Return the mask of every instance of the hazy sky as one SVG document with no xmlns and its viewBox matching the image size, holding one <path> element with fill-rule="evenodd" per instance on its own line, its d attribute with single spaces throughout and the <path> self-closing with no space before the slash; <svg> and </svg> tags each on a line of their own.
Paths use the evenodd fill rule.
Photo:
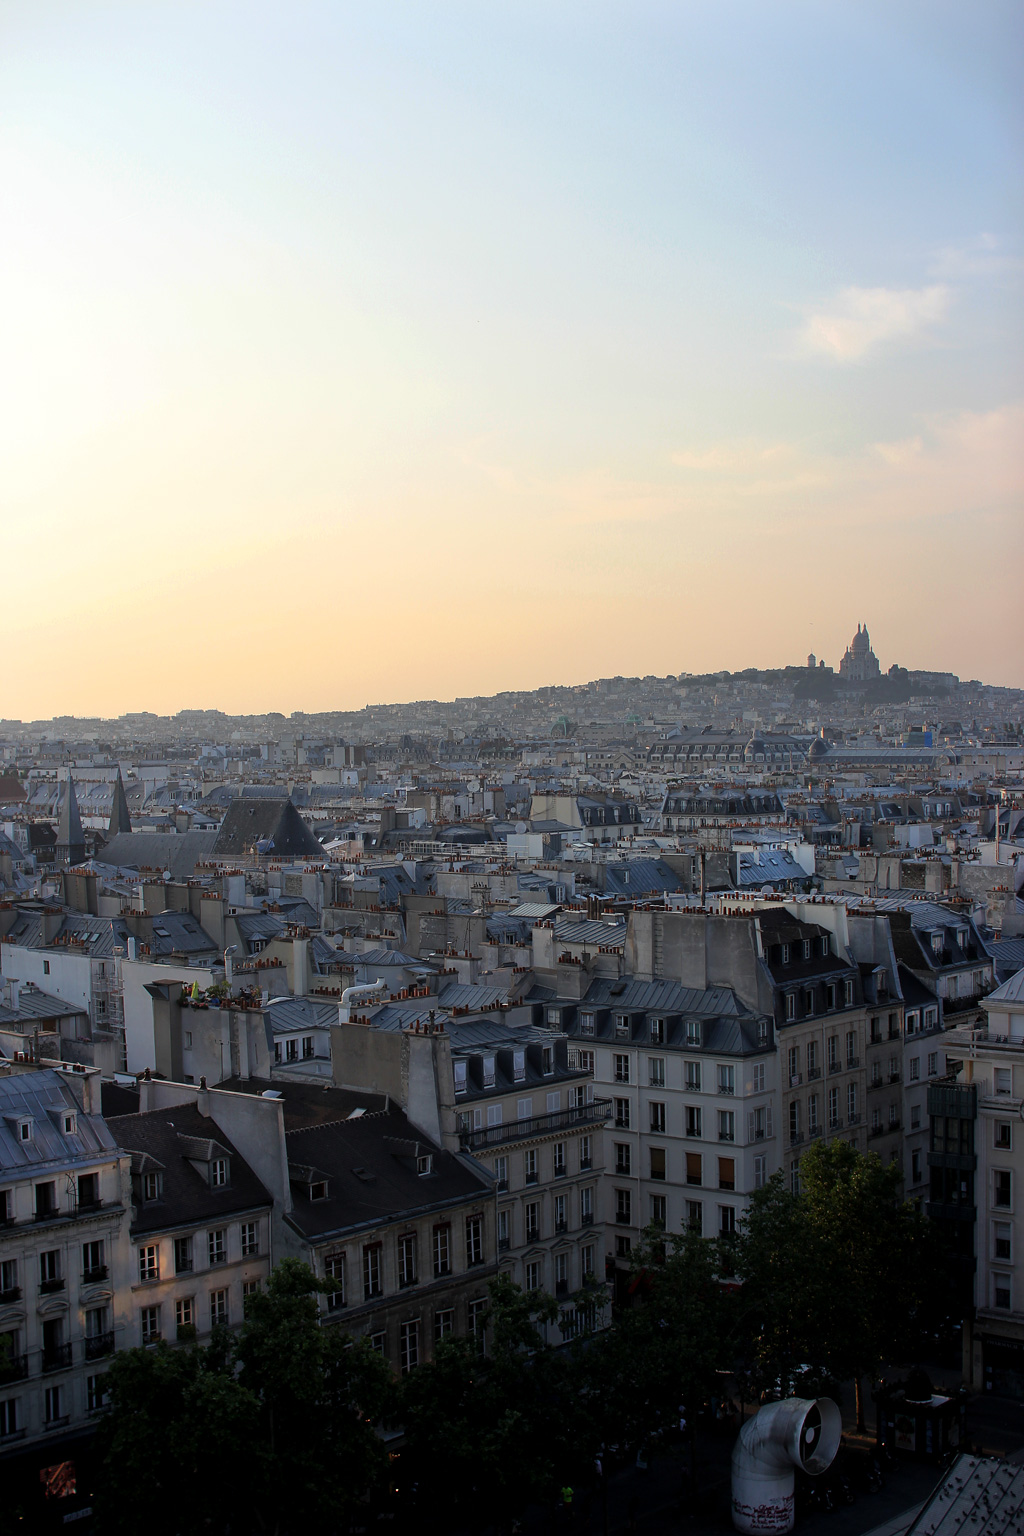
<svg viewBox="0 0 1024 1536">
<path fill-rule="evenodd" d="M 1018 0 L 684 0 L 311 3 L 1 0 L 0 26 L 0 492 L 7 654 L 0 717 L 212 706 L 238 710 L 339 708 L 628 674 L 802 662 L 810 649 L 834 664 L 861 619 L 881 660 L 1024 684 L 1024 416 L 1021 193 L 1024 13 Z"/>
</svg>

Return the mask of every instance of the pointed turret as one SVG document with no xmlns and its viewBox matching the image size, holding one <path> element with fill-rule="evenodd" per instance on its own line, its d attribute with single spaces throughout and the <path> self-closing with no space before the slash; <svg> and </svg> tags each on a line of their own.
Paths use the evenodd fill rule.
<svg viewBox="0 0 1024 1536">
<path fill-rule="evenodd" d="M 105 838 L 108 842 L 120 833 L 130 833 L 132 829 L 130 820 L 129 811 L 120 768 L 119 766 L 114 788 L 111 813 Z"/>
<path fill-rule="evenodd" d="M 55 851 L 58 864 L 73 865 L 82 862 L 85 856 L 85 839 L 73 780 L 69 766 L 63 792 L 60 798 L 60 807 Z"/>
</svg>

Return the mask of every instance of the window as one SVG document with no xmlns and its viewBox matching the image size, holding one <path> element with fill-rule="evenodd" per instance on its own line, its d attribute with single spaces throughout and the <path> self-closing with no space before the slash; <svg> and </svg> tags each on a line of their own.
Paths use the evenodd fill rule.
<svg viewBox="0 0 1024 1536">
<path fill-rule="evenodd" d="M 1012 1225 L 1008 1222 L 994 1222 L 993 1227 L 993 1256 L 997 1261 L 1010 1262 L 1012 1258 Z"/>
<path fill-rule="evenodd" d="M 558 1113 L 561 1109 L 561 1098 L 560 1091 L 557 1090 L 546 1094 L 546 1112 L 549 1114 Z"/>
<path fill-rule="evenodd" d="M 993 1174 L 993 1207 L 1005 1209 L 1012 1209 L 1012 1180 L 1010 1170 L 995 1170 Z"/>
<path fill-rule="evenodd" d="M 210 1184 L 212 1188 L 222 1188 L 228 1185 L 228 1160 L 224 1158 L 214 1158 L 210 1165 Z"/>
<path fill-rule="evenodd" d="M 799 1046 L 794 1046 L 789 1048 L 788 1053 L 788 1069 L 790 1080 L 790 1086 L 798 1086 L 800 1079 L 800 1050 Z"/>
<path fill-rule="evenodd" d="M 476 1340 L 479 1348 L 482 1353 L 485 1346 L 485 1321 L 488 1303 L 486 1298 L 475 1298 L 469 1301 L 468 1310 L 468 1316 L 470 1333 Z"/>
<path fill-rule="evenodd" d="M 18 1261 L 14 1259 L 0 1261 L 0 1302 L 17 1301 L 19 1296 L 10 1294 L 18 1291 Z"/>
<path fill-rule="evenodd" d="M 287 1039 L 286 1046 L 286 1059 L 289 1063 L 299 1060 L 299 1041 L 295 1038 Z"/>
<path fill-rule="evenodd" d="M 650 1129 L 653 1134 L 665 1134 L 666 1126 L 666 1107 L 664 1102 L 652 1101 L 649 1106 L 650 1116 Z"/>
<path fill-rule="evenodd" d="M 243 1309 L 248 1299 L 259 1292 L 261 1283 L 257 1280 L 242 1281 Z"/>
<path fill-rule="evenodd" d="M 186 1337 L 183 1330 L 187 1329 L 192 1330 L 195 1326 L 194 1298 L 189 1297 L 176 1300 L 175 1305 L 175 1315 L 176 1333 L 178 1338 Z"/>
<path fill-rule="evenodd" d="M 173 1248 L 175 1273 L 179 1275 L 193 1272 L 193 1240 L 191 1236 L 175 1238 Z"/>
<path fill-rule="evenodd" d="M 687 1226 L 698 1235 L 703 1235 L 703 1206 L 701 1201 L 689 1200 L 686 1202 L 687 1216 Z"/>
<path fill-rule="evenodd" d="M 517 1120 L 524 1120 L 532 1118 L 533 1112 L 533 1102 L 532 1097 L 522 1097 L 517 1100 Z"/>
<path fill-rule="evenodd" d="M 854 1002 L 854 988 L 852 980 L 847 980 L 844 985 L 844 998 L 846 1007 L 852 1007 Z"/>
<path fill-rule="evenodd" d="M 665 1087 L 665 1059 L 660 1057 L 650 1057 L 649 1062 L 649 1082 L 651 1087 Z"/>
<path fill-rule="evenodd" d="M 806 1043 L 806 1062 L 808 1078 L 820 1076 L 820 1069 L 817 1062 L 818 1052 L 818 1042 L 813 1040 Z"/>
<path fill-rule="evenodd" d="M 525 1287 L 526 1291 L 536 1291 L 540 1289 L 540 1262 L 534 1260 L 526 1263 L 524 1267 Z"/>
<path fill-rule="evenodd" d="M 259 1254 L 259 1227 L 257 1221 L 242 1222 L 241 1231 L 241 1251 L 242 1257 L 251 1257 Z"/>
<path fill-rule="evenodd" d="M 688 1047 L 700 1048 L 702 1043 L 702 1032 L 700 1020 L 687 1020 L 685 1026 L 685 1040 Z"/>
<path fill-rule="evenodd" d="M 627 1085 L 630 1081 L 630 1064 L 628 1054 L 617 1053 L 613 1056 L 614 1082 Z"/>
<path fill-rule="evenodd" d="M 719 1064 L 717 1069 L 718 1089 L 719 1094 L 731 1095 L 735 1094 L 735 1066 Z"/>
<path fill-rule="evenodd" d="M 789 1130 L 790 1140 L 793 1141 L 800 1139 L 800 1102 L 797 1100 L 792 1100 L 789 1106 Z"/>
<path fill-rule="evenodd" d="M 927 1072 L 929 1076 L 933 1076 L 937 1074 L 938 1068 L 938 1052 L 932 1052 L 927 1054 Z"/>
<path fill-rule="evenodd" d="M 765 1091 L 766 1075 L 766 1071 L 764 1063 L 756 1063 L 753 1068 L 752 1089 L 754 1093 L 759 1093 Z"/>
<path fill-rule="evenodd" d="M 909 1081 L 918 1081 L 920 1074 L 920 1058 L 914 1057 L 909 1060 Z"/>
<path fill-rule="evenodd" d="M 363 1281 L 364 1299 L 368 1300 L 382 1295 L 381 1270 L 381 1243 L 376 1243 L 363 1246 Z"/>
<path fill-rule="evenodd" d="M 434 1319 L 434 1338 L 435 1344 L 448 1337 L 452 1336 L 454 1332 L 454 1309 L 449 1308 L 435 1310 Z"/>
<path fill-rule="evenodd" d="M 773 1133 L 771 1105 L 763 1105 L 748 1112 L 748 1141 L 760 1141 L 771 1137 Z"/>
<path fill-rule="evenodd" d="M 686 1060 L 684 1067 L 684 1082 L 688 1091 L 701 1092 L 701 1069 L 702 1065 L 700 1061 Z"/>
<path fill-rule="evenodd" d="M 685 1112 L 685 1133 L 687 1137 L 701 1138 L 702 1133 L 702 1113 L 700 1107 L 687 1106 Z"/>
<path fill-rule="evenodd" d="M 567 1203 L 565 1194 L 559 1194 L 554 1197 L 554 1214 L 555 1232 L 559 1233 L 567 1231 Z"/>
<path fill-rule="evenodd" d="M 142 1193 L 144 1202 L 151 1202 L 159 1200 L 161 1196 L 162 1179 L 160 1174 L 156 1172 L 148 1172 L 143 1175 L 142 1182 Z"/>
<path fill-rule="evenodd" d="M 592 1280 L 594 1276 L 594 1245 L 588 1244 L 581 1249 L 581 1274 L 584 1284 L 588 1279 Z"/>
<path fill-rule="evenodd" d="M 482 1079 L 484 1088 L 495 1086 L 495 1057 L 492 1055 L 482 1057 Z"/>
<path fill-rule="evenodd" d="M 826 1043 L 827 1053 L 827 1064 L 830 1072 L 834 1072 L 838 1070 L 840 1065 L 839 1060 L 838 1039 L 838 1035 L 829 1035 Z"/>
<path fill-rule="evenodd" d="M 580 1036 L 593 1037 L 595 1033 L 595 1015 L 591 1012 L 581 1012 L 579 1017 L 580 1025 Z"/>
<path fill-rule="evenodd" d="M 592 1139 L 590 1135 L 584 1135 L 579 1140 L 579 1166 L 581 1171 L 589 1170 L 592 1166 Z"/>
<path fill-rule="evenodd" d="M 524 1178 L 527 1185 L 537 1184 L 538 1180 L 538 1153 L 536 1148 L 530 1148 L 524 1154 Z"/>
<path fill-rule="evenodd" d="M 994 1090 L 996 1095 L 1010 1095 L 1012 1090 L 1012 1070 L 1008 1068 L 994 1068 Z"/>
<path fill-rule="evenodd" d="M 511 1244 L 510 1237 L 510 1212 L 509 1207 L 498 1209 L 497 1216 L 497 1245 L 499 1251 L 507 1251 Z"/>
<path fill-rule="evenodd" d="M 614 1110 L 614 1123 L 616 1129 L 630 1129 L 630 1107 L 629 1100 L 624 1098 L 615 1098 L 613 1102 Z"/>
<path fill-rule="evenodd" d="M 208 1232 L 208 1260 L 210 1268 L 226 1263 L 226 1229 L 215 1229 Z"/>
<path fill-rule="evenodd" d="M 828 1089 L 828 1116 L 830 1128 L 835 1129 L 840 1125 L 839 1104 L 839 1090 L 836 1086 Z"/>
<path fill-rule="evenodd" d="M 542 1047 L 542 1075 L 551 1075 L 554 1070 L 554 1056 L 553 1047 L 546 1045 Z"/>
<path fill-rule="evenodd" d="M 650 1023 L 650 1040 L 652 1044 L 659 1045 L 663 1045 L 665 1040 L 665 1024 L 663 1019 L 652 1019 Z"/>
<path fill-rule="evenodd" d="M 591 1225 L 593 1221 L 593 1204 L 594 1190 L 592 1186 L 587 1186 L 580 1189 L 580 1203 L 581 1225 Z"/>
<path fill-rule="evenodd" d="M 857 1115 L 857 1085 L 854 1083 L 849 1083 L 847 1087 L 847 1114 L 848 1120 L 852 1123 L 856 1121 Z"/>
<path fill-rule="evenodd" d="M 346 1280 L 345 1269 L 346 1257 L 344 1252 L 336 1250 L 327 1254 L 324 1260 L 324 1276 L 332 1282 L 334 1287 L 326 1296 L 327 1307 L 329 1311 L 341 1310 L 346 1304 L 345 1281 Z"/>
<path fill-rule="evenodd" d="M 785 996 L 785 1016 L 788 1022 L 796 1019 L 796 994 L 793 992 L 788 992 Z"/>
<path fill-rule="evenodd" d="M 686 1152 L 686 1181 L 688 1185 L 702 1185 L 702 1154 Z"/>
<path fill-rule="evenodd" d="M 106 1277 L 105 1245 L 103 1240 L 96 1240 L 83 1244 L 82 1250 L 83 1283 L 88 1283 L 100 1280 Z"/>
<path fill-rule="evenodd" d="M 494 1159 L 493 1168 L 497 1188 L 500 1192 L 508 1189 L 508 1157 L 503 1155 Z"/>
<path fill-rule="evenodd" d="M 303 1059 L 309 1059 L 314 1057 L 314 1040 L 312 1036 L 304 1036 L 302 1039 L 302 1055 Z"/>
<path fill-rule="evenodd" d="M 403 1288 L 416 1284 L 418 1280 L 417 1257 L 417 1236 L 413 1233 L 404 1235 L 399 1239 L 398 1250 L 398 1264 L 399 1286 Z"/>
<path fill-rule="evenodd" d="M 160 1277 L 159 1258 L 159 1248 L 157 1244 L 143 1246 L 139 1250 L 139 1274 L 140 1282 L 158 1281 Z"/>
<path fill-rule="evenodd" d="M 156 1306 L 142 1307 L 140 1314 L 142 1344 L 148 1345 L 156 1342 L 160 1337 L 160 1308 Z"/>
<path fill-rule="evenodd" d="M 1012 1126 L 1010 1121 L 996 1121 L 994 1127 L 994 1146 L 1001 1150 L 1012 1150 Z"/>
<path fill-rule="evenodd" d="M 807 1103 L 807 1113 L 808 1133 L 812 1135 L 816 1134 L 819 1128 L 819 1102 L 817 1093 L 809 1095 Z"/>
<path fill-rule="evenodd" d="M 667 1226 L 667 1198 L 663 1195 L 650 1195 L 650 1223 L 663 1229 Z"/>
<path fill-rule="evenodd" d="M 736 1212 L 734 1207 L 730 1205 L 719 1205 L 719 1231 L 722 1236 L 730 1236 L 736 1232 Z"/>
<path fill-rule="evenodd" d="M 46 1389 L 44 1393 L 44 1419 L 47 1427 L 58 1424 L 64 1418 L 63 1403 L 63 1388 L 59 1386 L 53 1386 Z"/>
<path fill-rule="evenodd" d="M 631 1225 L 631 1191 L 627 1189 L 615 1189 L 615 1217 L 617 1224 Z"/>
<path fill-rule="evenodd" d="M 419 1319 L 402 1322 L 400 1326 L 400 1369 L 402 1374 L 408 1374 L 419 1364 Z"/>
<path fill-rule="evenodd" d="M 557 1142 L 553 1144 L 553 1175 L 557 1178 L 566 1176 L 566 1148 L 564 1142 Z"/>
<path fill-rule="evenodd" d="M 228 1294 L 227 1289 L 218 1289 L 210 1293 L 210 1319 L 211 1327 L 227 1326 L 229 1321 Z"/>
<path fill-rule="evenodd" d="M 87 1399 L 87 1411 L 91 1413 L 99 1411 L 106 1406 L 107 1394 L 106 1378 L 104 1374 L 99 1374 L 86 1377 Z"/>
<path fill-rule="evenodd" d="M 483 1217 L 479 1215 L 474 1215 L 466 1218 L 465 1230 L 466 1234 L 466 1260 L 468 1268 L 484 1263 L 483 1234 Z"/>
<path fill-rule="evenodd" d="M 718 1140 L 723 1141 L 735 1141 L 735 1111 L 718 1111 Z"/>
<path fill-rule="evenodd" d="M 857 1037 L 855 1032 L 851 1031 L 846 1033 L 846 1060 L 848 1068 L 853 1067 L 857 1064 L 858 1059 L 857 1048 Z"/>
<path fill-rule="evenodd" d="M 631 1150 L 629 1144 L 617 1143 L 614 1145 L 615 1161 L 615 1170 L 618 1175 L 630 1176 Z"/>
<path fill-rule="evenodd" d="M 455 1086 L 455 1090 L 456 1094 L 465 1093 L 467 1088 L 467 1063 L 463 1060 L 455 1060 L 453 1063 Z"/>
<path fill-rule="evenodd" d="M 720 1157 L 718 1161 L 718 1188 L 731 1191 L 735 1189 L 735 1159 Z"/>
<path fill-rule="evenodd" d="M 765 1155 L 755 1155 L 753 1162 L 754 1188 L 759 1189 L 764 1187 L 767 1181 L 767 1159 Z"/>
<path fill-rule="evenodd" d="M 913 1104 L 910 1110 L 910 1129 L 919 1129 L 921 1124 L 921 1106 L 918 1104 Z"/>
<path fill-rule="evenodd" d="M 917 1149 L 913 1149 L 911 1156 L 911 1183 L 917 1185 L 921 1180 L 921 1152 Z"/>
<path fill-rule="evenodd" d="M 614 1026 L 615 1037 L 619 1039 L 624 1039 L 628 1040 L 630 1037 L 630 1020 L 628 1015 L 616 1015 Z"/>
<path fill-rule="evenodd" d="M 524 1206 L 525 1226 L 525 1238 L 527 1242 L 534 1242 L 539 1240 L 540 1234 L 540 1207 L 539 1202 L 529 1202 Z"/>
<path fill-rule="evenodd" d="M 487 1105 L 487 1125 L 490 1127 L 500 1126 L 502 1122 L 503 1106 L 499 1103 Z"/>
<path fill-rule="evenodd" d="M 1011 1278 L 1008 1273 L 993 1272 L 993 1306 L 998 1309 L 1010 1310 L 1012 1301 Z"/>
</svg>

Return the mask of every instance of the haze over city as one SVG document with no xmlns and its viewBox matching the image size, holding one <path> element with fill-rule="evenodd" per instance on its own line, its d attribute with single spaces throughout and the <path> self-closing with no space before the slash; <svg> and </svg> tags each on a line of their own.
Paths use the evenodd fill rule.
<svg viewBox="0 0 1024 1536">
<path fill-rule="evenodd" d="M 0 259 L 0 451 L 8 629 L 20 639 L 0 700 L 8 719 L 218 706 L 229 711 L 358 709 L 368 701 L 443 698 L 601 677 L 801 663 L 809 649 L 837 664 L 855 618 L 869 614 L 882 660 L 1013 686 L 1024 682 L 1022 455 L 1019 7 L 1010 4 L 630 5 L 55 4 L 9 0 L 0 17 L 0 180 L 6 215 Z"/>
</svg>

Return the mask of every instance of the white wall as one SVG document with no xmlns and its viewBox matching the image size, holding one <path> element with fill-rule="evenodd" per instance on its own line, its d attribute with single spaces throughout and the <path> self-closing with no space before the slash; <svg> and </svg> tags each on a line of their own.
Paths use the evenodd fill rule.
<svg viewBox="0 0 1024 1536">
<path fill-rule="evenodd" d="M 155 1046 L 152 998 L 144 988 L 152 982 L 182 982 L 190 986 L 195 981 L 202 990 L 223 978 L 223 971 L 184 965 L 168 965 L 146 960 L 130 960 L 126 958 L 122 961 L 123 994 L 127 1071 L 140 1072 L 155 1064 Z"/>
</svg>

